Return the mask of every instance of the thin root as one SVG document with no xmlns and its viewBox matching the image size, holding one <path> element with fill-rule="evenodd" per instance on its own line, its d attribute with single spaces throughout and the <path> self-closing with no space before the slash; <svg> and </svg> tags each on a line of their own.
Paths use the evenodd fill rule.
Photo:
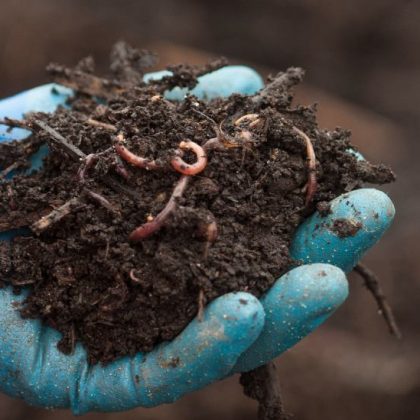
<svg viewBox="0 0 420 420">
<path fill-rule="evenodd" d="M 364 281 L 366 287 L 370 292 L 376 301 L 379 311 L 383 317 L 386 323 L 391 334 L 395 336 L 397 339 L 401 339 L 402 335 L 392 310 L 382 289 L 380 286 L 379 281 L 375 274 L 363 264 L 360 263 L 355 266 L 354 271 L 360 275 Z"/>
<path fill-rule="evenodd" d="M 0 119 L 0 125 L 4 125 L 10 127 L 10 129 L 15 128 L 19 128 L 28 130 L 32 131 L 32 127 L 26 122 L 21 120 L 14 119 L 6 117 L 2 119 Z"/>
</svg>

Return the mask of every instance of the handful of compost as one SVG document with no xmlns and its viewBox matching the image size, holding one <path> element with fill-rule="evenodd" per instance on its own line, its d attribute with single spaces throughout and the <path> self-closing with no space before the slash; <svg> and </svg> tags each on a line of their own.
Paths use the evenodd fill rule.
<svg viewBox="0 0 420 420">
<path fill-rule="evenodd" d="M 199 379 L 198 370 L 192 390 L 234 371 L 246 371 L 263 364 L 285 350 L 322 322 L 346 296 L 347 287 L 339 269 L 321 264 L 306 273 L 307 265 L 290 270 L 301 263 L 330 262 L 349 271 L 363 252 L 378 240 L 393 218 L 393 207 L 386 195 L 374 190 L 357 190 L 365 183 L 386 183 L 395 180 L 392 171 L 383 165 L 374 165 L 354 155 L 347 130 L 322 130 L 316 124 L 315 107 L 293 106 L 291 90 L 302 79 L 303 71 L 294 67 L 272 78 L 262 90 L 258 76 L 246 68 L 244 79 L 253 83 L 237 88 L 238 78 L 223 60 L 204 67 L 174 66 L 166 73 L 144 75 L 145 64 L 153 62 L 151 55 L 120 44 L 113 50 L 112 80 L 94 76 L 91 60 L 83 60 L 74 70 L 51 64 L 49 71 L 56 82 L 73 90 L 56 86 L 51 93 L 61 104 L 53 113 L 31 112 L 22 120 L 6 118 L 1 123 L 31 131 L 31 135 L 22 141 L 0 144 L 2 173 L 0 208 L 1 232 L 19 232 L 1 246 L 1 274 L 7 283 L 25 292 L 19 311 L 24 318 L 37 318 L 63 335 L 57 346 L 64 353 L 84 358 L 84 347 L 90 365 L 150 351 L 161 342 L 175 340 L 171 344 L 184 347 L 203 333 L 207 337 L 222 337 L 227 347 L 222 353 L 228 359 L 230 339 L 244 351 L 255 341 L 254 348 L 234 366 L 239 354 L 236 346 L 229 369 L 223 373 L 215 369 L 213 379 Z M 289 308 L 303 300 L 295 288 L 306 289 L 311 282 L 322 291 L 332 275 L 341 279 L 332 286 L 331 302 L 326 296 L 316 298 L 319 316 L 305 315 L 296 325 L 296 334 L 277 331 L 276 323 L 264 323 L 264 312 L 254 296 L 269 305 L 278 305 L 279 292 Z M 140 403 L 127 396 L 127 402 L 114 405 L 63 397 L 55 406 L 71 405 L 75 411 L 124 409 Z M 163 343 L 159 366 L 180 373 L 189 363 Z M 175 400 L 189 388 L 165 396 L 143 395 L 142 406 Z M 367 194 L 377 207 L 371 220 L 364 218 L 359 208 Z M 355 248 L 341 254 L 329 244 L 360 240 Z M 245 333 L 223 324 L 222 319 L 251 323 Z M 116 362 L 105 367 L 95 366 L 94 373 L 114 369 Z M 291 315 L 277 311 L 265 316 L 286 318 Z M 156 350 L 145 358 L 154 361 Z M 306 276 L 314 277 L 304 286 Z M 27 170 L 35 162 L 36 171 Z M 225 300 L 232 295 L 235 302 Z"/>
</svg>

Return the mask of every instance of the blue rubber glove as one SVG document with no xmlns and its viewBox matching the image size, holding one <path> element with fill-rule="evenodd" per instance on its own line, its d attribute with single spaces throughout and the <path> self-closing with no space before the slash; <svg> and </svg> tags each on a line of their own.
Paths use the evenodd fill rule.
<svg viewBox="0 0 420 420">
<path fill-rule="evenodd" d="M 332 202 L 332 212 L 326 219 L 315 214 L 299 227 L 292 248 L 292 255 L 306 264 L 292 270 L 278 280 L 268 293 L 259 300 L 249 294 L 241 292 L 227 294 L 208 304 L 202 321 L 193 320 L 182 333 L 171 342 L 159 344 L 151 353 L 122 358 L 104 367 L 99 365 L 89 367 L 86 362 L 86 352 L 78 343 L 73 355 L 67 356 L 58 351 L 56 345 L 61 335 L 55 330 L 41 325 L 40 320 L 22 320 L 16 308 L 25 296 L 14 296 L 9 288 L 0 289 L 0 389 L 8 395 L 21 398 L 31 404 L 46 407 L 71 408 L 76 415 L 92 411 L 119 411 L 141 406 L 149 407 L 174 401 L 183 395 L 237 372 L 248 371 L 271 360 L 292 346 L 324 322 L 347 297 L 348 287 L 344 272 L 351 270 L 361 256 L 380 238 L 391 223 L 394 215 L 394 206 L 385 194 L 373 189 L 362 189 L 342 196 Z M 240 66 L 231 66 L 201 77 L 199 85 L 191 92 L 202 99 L 238 93 L 252 94 L 262 88 L 262 78 L 251 69 Z M 25 112 L 36 111 L 52 112 L 72 94 L 70 90 L 54 85 L 45 85 L 0 102 L 0 117 L 20 118 Z M 362 227 L 353 237 L 339 238 L 330 228 L 336 219 L 352 219 L 361 223 Z M 28 133 L 23 130 L 14 129 L 9 133 L 0 125 L 0 141 L 25 138 Z M 166 95 L 172 99 L 180 99 L 186 90 L 175 89 Z M 40 167 L 43 150 L 33 160 L 35 167 Z M 146 78 L 161 77 L 166 73 L 147 74 Z"/>
</svg>

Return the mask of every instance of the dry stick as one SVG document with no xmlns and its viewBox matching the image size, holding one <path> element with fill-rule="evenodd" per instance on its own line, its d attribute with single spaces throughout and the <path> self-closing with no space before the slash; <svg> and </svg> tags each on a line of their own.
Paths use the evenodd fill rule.
<svg viewBox="0 0 420 420">
<path fill-rule="evenodd" d="M 26 122 L 19 120 L 13 119 L 6 117 L 2 119 L 0 119 L 0 125 L 5 125 L 11 128 L 19 128 L 28 130 L 32 130 L 32 128 Z"/>
<path fill-rule="evenodd" d="M 32 231 L 39 235 L 40 234 L 47 229 L 52 225 L 56 223 L 66 216 L 71 213 L 74 209 L 83 205 L 81 202 L 79 197 L 74 197 L 61 206 L 51 212 L 34 223 L 30 227 Z"/>
<path fill-rule="evenodd" d="M 40 120 L 34 120 L 34 124 L 49 134 L 51 139 L 53 143 L 60 148 L 65 150 L 73 159 L 81 160 L 86 158 L 86 154 L 82 152 L 79 148 L 70 143 L 59 133 L 44 122 Z"/>
<path fill-rule="evenodd" d="M 0 233 L 28 226 L 40 219 L 44 215 L 49 213 L 50 209 L 49 208 L 42 211 L 34 211 L 27 214 L 23 216 L 22 215 L 18 217 L 17 215 L 13 216 L 13 213 L 8 213 L 4 215 L 0 216 Z"/>
<path fill-rule="evenodd" d="M 258 409 L 258 420 L 287 420 L 291 417 L 285 412 L 281 396 L 280 385 L 276 368 L 274 362 L 268 362 L 268 363 L 249 372 L 241 373 L 240 382 L 244 389 L 244 393 L 249 397 L 256 400 L 259 404 Z"/>
<path fill-rule="evenodd" d="M 60 220 L 67 215 L 78 205 L 82 205 L 80 198 L 76 197 L 71 199 L 62 206 L 43 217 L 32 225 L 31 228 L 36 234 L 40 234 L 50 226 Z M 50 139 L 55 145 L 59 147 L 76 160 L 85 160 L 87 157 L 81 150 L 67 141 L 62 135 L 42 121 L 37 120 L 33 123 L 39 127 L 50 135 Z M 98 194 L 88 190 L 88 195 L 105 207 L 115 212 L 115 210 L 109 202 L 103 197 Z M 116 181 L 109 177 L 105 177 L 101 180 L 109 186 L 119 192 L 123 191 L 126 193 L 126 189 Z"/>
<path fill-rule="evenodd" d="M 305 205 L 308 206 L 312 200 L 317 189 L 316 166 L 316 158 L 312 143 L 310 139 L 304 132 L 293 125 L 292 130 L 297 134 L 304 140 L 306 147 L 307 158 L 308 166 L 308 180 L 306 186 L 306 194 Z"/>
<path fill-rule="evenodd" d="M 386 323 L 391 334 L 393 334 L 397 339 L 401 339 L 402 335 L 395 318 L 392 309 L 389 304 L 387 300 L 385 295 L 380 286 L 379 281 L 375 274 L 363 264 L 359 263 L 354 267 L 354 271 L 358 273 L 362 278 L 367 288 L 371 293 L 376 301 L 378 308 L 384 319 Z"/>
<path fill-rule="evenodd" d="M 129 236 L 129 240 L 133 242 L 137 242 L 146 238 L 162 228 L 165 223 L 167 219 L 174 211 L 176 209 L 177 201 L 183 194 L 190 180 L 190 176 L 184 175 L 179 179 L 176 185 L 172 194 L 168 202 L 164 208 L 153 220 L 142 225 L 134 230 Z"/>
</svg>

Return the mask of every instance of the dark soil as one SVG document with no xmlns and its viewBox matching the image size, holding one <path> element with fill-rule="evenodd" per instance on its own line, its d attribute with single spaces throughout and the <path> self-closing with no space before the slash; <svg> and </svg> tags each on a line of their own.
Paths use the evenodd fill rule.
<svg viewBox="0 0 420 420">
<path fill-rule="evenodd" d="M 33 231 L 0 248 L 1 275 L 17 288 L 31 284 L 31 291 L 20 311 L 25 318 L 39 318 L 63 334 L 59 349 L 70 354 L 78 340 L 86 347 L 90 363 L 109 362 L 124 355 L 150 350 L 159 342 L 173 339 L 196 316 L 201 307 L 222 294 L 241 290 L 260 296 L 293 264 L 288 249 L 297 226 L 318 208 L 326 214 L 330 211 L 327 202 L 341 194 L 360 187 L 367 182 L 378 184 L 393 181 L 394 175 L 387 167 L 359 161 L 346 151 L 351 147 L 349 131 L 341 129 L 327 131 L 317 127 L 315 107 L 293 106 L 291 89 L 301 80 L 303 73 L 299 68 L 279 73 L 263 91 L 252 97 L 237 95 L 207 102 L 188 96 L 181 102 L 168 102 L 160 96 L 165 89 L 179 84 L 191 87 L 202 72 L 224 65 L 223 60 L 201 69 L 184 66 L 173 66 L 174 76 L 146 86 L 140 82 L 145 65 L 154 61 L 150 53 L 125 50 L 121 45 L 113 51 L 113 79 L 103 79 L 93 75 L 93 60 L 84 60 L 75 70 L 56 65 L 49 66 L 53 79 L 78 90 L 71 109 L 60 108 L 53 114 L 29 114 L 25 121 L 8 123 L 32 128 L 33 135 L 24 143 L 0 144 L 1 165 L 4 169 L 27 157 L 44 142 L 51 148 L 41 171 L 27 175 L 21 174 L 0 183 L 0 231 L 27 226 Z M 133 230 L 156 217 L 165 206 L 182 175 L 172 167 L 171 161 L 179 152 L 179 143 L 187 139 L 201 145 L 213 138 L 219 139 L 207 150 L 208 164 L 202 172 L 188 178 L 185 191 L 174 200 L 175 208 L 159 231 L 137 242 L 128 239 Z M 124 147 L 154 163 L 159 169 L 138 168 L 121 159 L 115 148 L 121 138 L 125 139 Z M 310 138 L 316 157 L 316 173 L 309 168 L 307 145 L 295 127 Z M 313 196 L 305 190 L 308 180 L 315 178 L 318 184 Z M 246 114 L 258 114 L 257 120 L 245 119 L 239 124 L 234 122 Z M 182 159 L 191 164 L 198 158 L 187 151 Z"/>
</svg>

